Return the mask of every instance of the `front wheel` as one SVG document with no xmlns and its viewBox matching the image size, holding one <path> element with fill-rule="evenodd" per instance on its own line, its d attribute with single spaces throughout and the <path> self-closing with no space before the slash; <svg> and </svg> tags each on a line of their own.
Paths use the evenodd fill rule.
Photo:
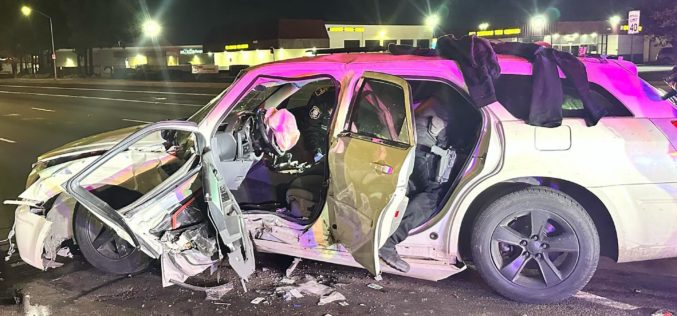
<svg viewBox="0 0 677 316">
<path fill-rule="evenodd" d="M 583 207 L 570 197 L 558 191 L 543 187 L 531 187 L 501 197 L 485 208 L 474 223 L 472 238 L 472 258 L 482 278 L 496 291 L 506 297 L 519 302 L 544 304 L 561 301 L 574 295 L 587 284 L 596 270 L 599 258 L 599 237 L 594 223 Z"/>
</svg>

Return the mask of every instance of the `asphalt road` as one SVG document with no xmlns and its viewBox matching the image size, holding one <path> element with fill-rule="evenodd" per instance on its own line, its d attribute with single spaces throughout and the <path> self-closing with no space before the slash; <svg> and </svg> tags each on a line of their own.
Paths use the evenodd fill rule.
<svg viewBox="0 0 677 316">
<path fill-rule="evenodd" d="M 233 273 L 226 268 L 220 269 L 220 277 L 234 283 L 236 287 L 219 302 L 205 301 L 203 293 L 176 287 L 162 288 L 158 265 L 138 276 L 124 277 L 103 274 L 90 266 L 76 253 L 74 258 L 61 268 L 42 272 L 23 264 L 16 255 L 8 262 L 0 261 L 0 315 L 30 313 L 47 309 L 53 314 L 190 314 L 225 313 L 294 315 L 299 314 L 375 314 L 379 315 L 460 314 L 568 315 L 577 314 L 649 315 L 659 309 L 677 310 L 677 261 L 668 260 L 631 264 L 616 264 L 607 260 L 601 261 L 600 269 L 588 286 L 578 296 L 560 304 L 544 306 L 525 305 L 507 301 L 491 291 L 473 271 L 469 270 L 440 282 L 431 282 L 387 275 L 379 283 L 383 290 L 370 289 L 367 285 L 376 282 L 363 270 L 304 260 L 294 274 L 301 277 L 305 274 L 314 276 L 333 286 L 347 298 L 348 306 L 341 306 L 336 303 L 317 307 L 317 297 L 308 296 L 286 301 L 271 292 L 292 259 L 284 256 L 260 255 L 257 273 L 252 277 L 248 292 L 244 293 Z M 0 200 L 13 199 L 23 190 L 25 179 L 35 158 L 40 154 L 70 141 L 109 130 L 161 120 L 187 117 L 221 91 L 220 85 L 160 84 L 156 83 L 120 82 L 102 84 L 62 81 L 0 81 Z M 13 207 L 0 206 L 0 240 L 4 238 L 13 216 Z M 250 303 L 256 297 L 264 297 L 265 301 L 257 305 Z M 23 302 L 17 305 L 14 296 L 24 298 Z"/>
<path fill-rule="evenodd" d="M 163 120 L 188 117 L 209 101 L 224 88 L 216 88 L 220 85 L 209 84 L 210 88 L 185 87 L 180 83 L 170 83 L 168 87 L 154 83 L 134 83 L 127 85 L 95 85 L 62 81 L 55 83 L 49 80 L 34 82 L 23 80 L 0 80 L 0 171 L 0 201 L 16 198 L 24 188 L 26 178 L 38 155 L 69 142 L 87 136 L 125 127 Z M 5 236 L 13 220 L 12 207 L 0 204 L 0 236 Z"/>
</svg>

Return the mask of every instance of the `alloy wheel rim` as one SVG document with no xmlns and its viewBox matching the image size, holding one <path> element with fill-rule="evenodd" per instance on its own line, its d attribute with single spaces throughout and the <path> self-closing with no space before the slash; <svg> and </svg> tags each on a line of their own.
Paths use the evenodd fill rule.
<svg viewBox="0 0 677 316">
<path fill-rule="evenodd" d="M 573 272 L 578 262 L 580 254 L 580 245 L 579 238 L 572 226 L 560 216 L 548 210 L 535 209 L 514 214 L 507 217 L 498 224 L 492 233 L 490 249 L 493 265 L 502 277 L 513 284 L 532 289 L 541 289 L 555 286 L 565 281 Z"/>
<path fill-rule="evenodd" d="M 92 214 L 87 214 L 87 236 L 91 244 L 97 253 L 111 260 L 120 260 L 125 258 L 133 252 L 134 248 L 126 241 L 117 235 L 114 230 L 105 225 Z"/>
</svg>

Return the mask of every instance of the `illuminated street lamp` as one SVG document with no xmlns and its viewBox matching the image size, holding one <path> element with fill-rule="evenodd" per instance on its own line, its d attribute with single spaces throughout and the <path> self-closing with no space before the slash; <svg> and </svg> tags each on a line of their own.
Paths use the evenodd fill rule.
<svg viewBox="0 0 677 316">
<path fill-rule="evenodd" d="M 609 21 L 610 25 L 614 28 L 616 28 L 620 23 L 622 18 L 620 16 L 616 15 L 615 15 L 611 17 L 610 16 Z"/>
<path fill-rule="evenodd" d="M 144 35 L 151 38 L 155 38 L 161 34 L 162 28 L 160 24 L 157 21 L 150 19 L 143 22 L 142 26 L 142 30 Z"/>
<path fill-rule="evenodd" d="M 427 17 L 426 17 L 424 22 L 426 26 L 433 30 L 439 25 L 440 21 L 440 20 L 439 16 L 435 15 L 431 15 Z"/>
<path fill-rule="evenodd" d="M 610 17 L 608 21 L 611 26 L 613 32 L 616 33 L 618 30 L 618 28 L 622 20 L 622 19 L 619 15 L 615 15 L 611 17 Z"/>
<path fill-rule="evenodd" d="M 25 6 L 22 6 L 20 10 L 23 15 L 27 17 L 31 15 L 33 11 L 34 11 L 47 18 L 48 18 L 50 26 L 50 30 L 51 42 L 52 52 L 51 56 L 52 60 L 53 68 L 54 79 L 57 80 L 56 55 L 54 41 L 52 21 L 52 18 L 44 13 L 38 10 L 35 10 L 28 6 L 24 5 Z"/>
<path fill-rule="evenodd" d="M 480 31 L 481 30 L 483 31 L 488 29 L 489 27 L 489 23 L 485 22 L 482 23 L 478 25 Z"/>
<path fill-rule="evenodd" d="M 539 15 L 532 16 L 530 20 L 530 26 L 535 30 L 542 31 L 545 29 L 547 22 L 547 18 L 543 15 L 539 14 Z"/>
</svg>

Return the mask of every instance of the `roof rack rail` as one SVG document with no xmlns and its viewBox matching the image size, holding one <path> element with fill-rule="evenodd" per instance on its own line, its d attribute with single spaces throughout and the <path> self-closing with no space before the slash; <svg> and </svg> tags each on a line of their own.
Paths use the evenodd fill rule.
<svg viewBox="0 0 677 316">
<path fill-rule="evenodd" d="M 306 53 L 311 53 L 315 55 L 335 54 L 342 53 L 360 53 L 379 52 L 383 52 L 387 51 L 387 48 L 380 46 L 373 46 L 371 47 L 365 47 L 343 48 L 333 48 L 325 49 L 307 50 Z"/>
</svg>

